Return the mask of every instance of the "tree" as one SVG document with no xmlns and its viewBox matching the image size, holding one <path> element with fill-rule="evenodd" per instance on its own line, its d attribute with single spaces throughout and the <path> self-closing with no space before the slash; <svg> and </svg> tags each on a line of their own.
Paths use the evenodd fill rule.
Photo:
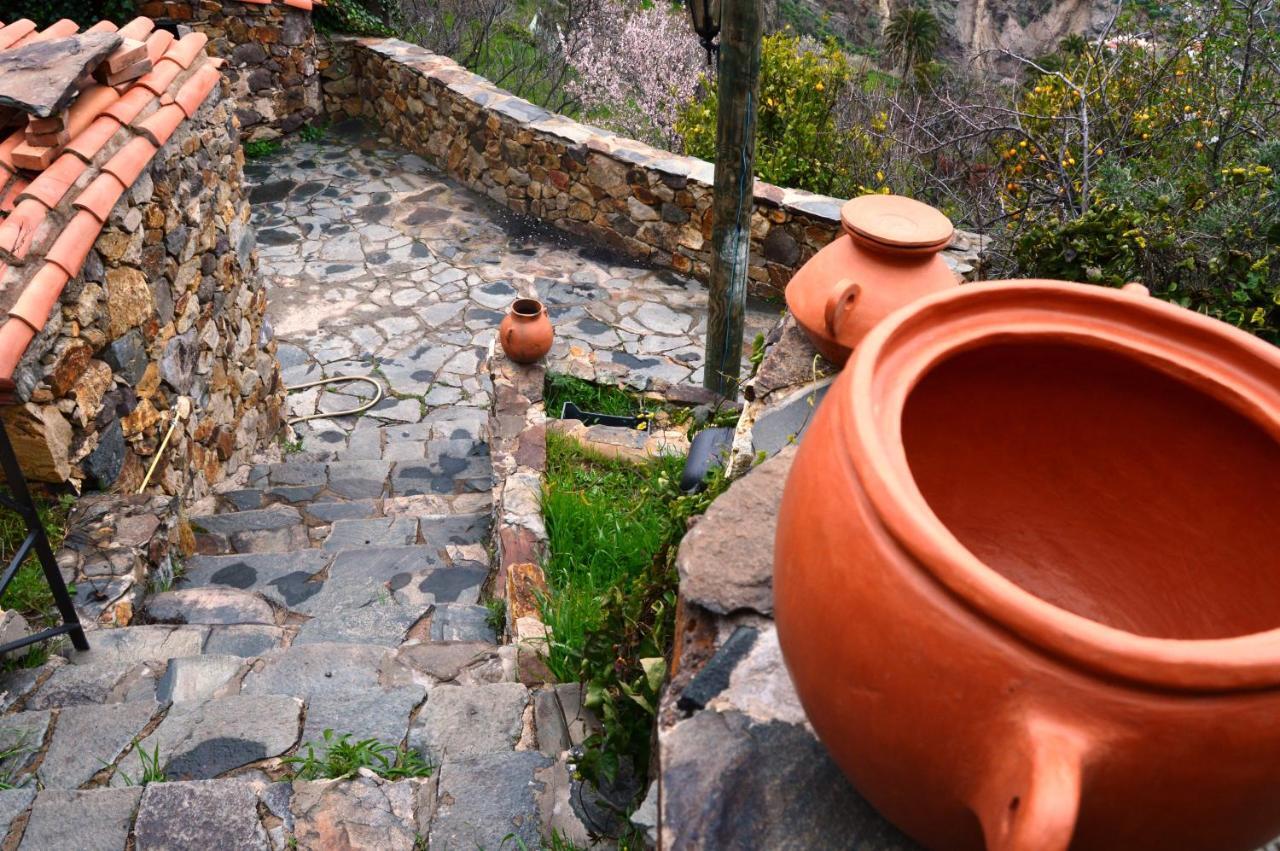
<svg viewBox="0 0 1280 851">
<path fill-rule="evenodd" d="M 932 11 L 920 6 L 906 6 L 894 12 L 884 33 L 886 55 L 901 68 L 903 80 L 910 79 L 918 69 L 926 65 L 932 60 L 937 48 L 941 32 L 939 21 Z"/>
</svg>

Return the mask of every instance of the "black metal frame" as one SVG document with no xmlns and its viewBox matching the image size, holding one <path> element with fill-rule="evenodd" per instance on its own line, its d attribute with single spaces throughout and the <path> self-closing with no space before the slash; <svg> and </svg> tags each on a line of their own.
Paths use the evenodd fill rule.
<svg viewBox="0 0 1280 851">
<path fill-rule="evenodd" d="M 62 577 L 44 528 L 5 428 L 0 421 L 0 466 L 9 489 L 10 496 L 0 495 L 0 505 L 17 513 L 23 518 L 28 533 L 0 577 L 0 595 L 6 589 L 33 548 L 40 563 L 63 621 L 61 625 L 0 645 L 0 655 L 65 634 L 69 635 L 75 648 L 82 651 L 89 650 L 89 645 L 67 587 Z M 0 397 L 4 396 L 6 388 L 0 385 Z"/>
</svg>

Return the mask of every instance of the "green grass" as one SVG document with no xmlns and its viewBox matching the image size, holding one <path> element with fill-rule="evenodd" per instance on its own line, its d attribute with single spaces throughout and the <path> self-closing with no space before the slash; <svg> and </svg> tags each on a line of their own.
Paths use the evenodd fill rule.
<svg viewBox="0 0 1280 851">
<path fill-rule="evenodd" d="M 282 762 L 292 768 L 291 780 L 343 779 L 353 776 L 362 768 L 367 768 L 383 778 L 397 780 L 412 777 L 428 777 L 435 768 L 414 749 L 385 743 L 373 738 L 352 742 L 350 733 L 337 735 L 330 729 L 325 729 L 321 743 L 307 742 L 298 755 L 285 758 Z M 317 744 L 324 752 L 316 755 Z"/>
<path fill-rule="evenodd" d="M 126 772 L 122 769 L 118 770 L 119 777 L 125 786 L 144 786 L 154 782 L 161 783 L 167 780 L 166 774 L 161 764 L 158 742 L 150 753 L 140 746 L 137 750 L 141 771 L 136 777 Z"/>
<path fill-rule="evenodd" d="M 506 601 L 497 597 L 491 597 L 484 602 L 487 611 L 486 623 L 499 639 L 504 635 L 506 627 Z"/>
<path fill-rule="evenodd" d="M 645 573 L 684 529 L 671 505 L 684 463 L 683 457 L 666 457 L 640 465 L 605 458 L 586 449 L 572 439 L 549 431 L 547 435 L 547 474 L 543 495 L 543 512 L 549 538 L 551 555 L 545 569 L 551 594 L 544 606 L 544 619 L 554 635 L 548 665 L 560 680 L 576 681 L 586 636 L 601 624 L 601 600 L 609 590 L 625 586 Z"/>
<path fill-rule="evenodd" d="M 0 608 L 17 611 L 24 616 L 32 627 L 38 629 L 55 625 L 60 622 L 53 596 L 35 553 L 31 551 L 0 599 Z M 64 495 L 54 500 L 36 498 L 37 509 L 52 548 L 56 551 L 66 534 L 67 519 L 74 502 L 74 496 Z M 0 507 L 0 563 L 7 565 L 28 533 L 24 523 L 18 513 Z"/>
<path fill-rule="evenodd" d="M 639 397 L 616 386 L 593 383 L 564 374 L 548 373 L 544 388 L 544 404 L 548 417 L 559 418 L 565 402 L 572 402 L 584 411 L 617 416 L 634 416 L 645 408 Z"/>
</svg>

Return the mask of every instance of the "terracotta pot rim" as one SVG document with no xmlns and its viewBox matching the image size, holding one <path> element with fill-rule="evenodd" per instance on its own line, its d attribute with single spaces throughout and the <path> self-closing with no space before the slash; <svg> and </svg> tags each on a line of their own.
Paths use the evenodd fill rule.
<svg viewBox="0 0 1280 851">
<path fill-rule="evenodd" d="M 541 301 L 534 298 L 522 297 L 514 300 L 510 306 L 510 312 L 518 317 L 529 318 L 535 318 L 540 315 L 545 311 L 545 307 Z"/>
<path fill-rule="evenodd" d="M 956 353 L 993 342 L 1048 337 L 1100 347 L 1129 356 L 1183 380 L 1248 416 L 1280 442 L 1280 349 L 1228 325 L 1144 295 L 1091 285 L 1039 280 L 974 283 L 916 301 L 883 320 L 855 349 L 846 369 L 853 371 L 836 403 L 844 421 L 845 449 L 874 507 L 895 541 L 952 593 L 985 616 L 1054 655 L 1101 673 L 1160 688 L 1197 691 L 1261 689 L 1280 685 L 1280 629 L 1228 638 L 1191 640 L 1142 636 L 1096 622 L 1048 603 L 983 564 L 951 532 L 933 512 L 912 477 L 901 435 L 902 410 L 914 387 L 932 367 Z"/>
</svg>

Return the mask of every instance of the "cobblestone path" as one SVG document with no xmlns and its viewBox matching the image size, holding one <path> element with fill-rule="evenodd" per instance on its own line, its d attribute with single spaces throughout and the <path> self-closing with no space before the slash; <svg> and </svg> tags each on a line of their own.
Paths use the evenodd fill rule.
<svg viewBox="0 0 1280 851">
<path fill-rule="evenodd" d="M 514 648 L 499 645 L 480 597 L 488 573 L 492 475 L 486 439 L 490 390 L 485 361 L 501 313 L 516 293 L 535 293 L 549 304 L 559 334 L 552 365 L 641 387 L 700 380 L 705 294 L 695 285 L 617 262 L 509 215 L 444 179 L 423 161 L 343 129 L 321 144 L 299 144 L 249 167 L 261 256 L 287 384 L 341 374 L 376 375 L 391 394 L 366 416 L 318 419 L 300 427 L 302 450 L 254 468 L 207 513 L 191 517 L 198 550 L 173 588 L 150 594 L 134 626 L 91 633 L 92 651 L 54 659 L 42 668 L 3 675 L 0 778 L 26 785 L 0 792 L 0 825 L 9 824 L 8 848 L 61 849 L 465 849 L 537 846 L 568 781 L 557 747 L 572 726 L 555 691 L 535 695 L 516 679 Z M 273 782 L 285 772 L 280 760 L 321 739 L 326 729 L 415 749 L 437 767 L 428 779 Z M 363 391 L 296 393 L 294 415 L 354 408 Z M 752 312 L 749 335 L 769 324 L 776 310 Z M 151 760 L 168 781 L 140 785 Z"/>
</svg>

